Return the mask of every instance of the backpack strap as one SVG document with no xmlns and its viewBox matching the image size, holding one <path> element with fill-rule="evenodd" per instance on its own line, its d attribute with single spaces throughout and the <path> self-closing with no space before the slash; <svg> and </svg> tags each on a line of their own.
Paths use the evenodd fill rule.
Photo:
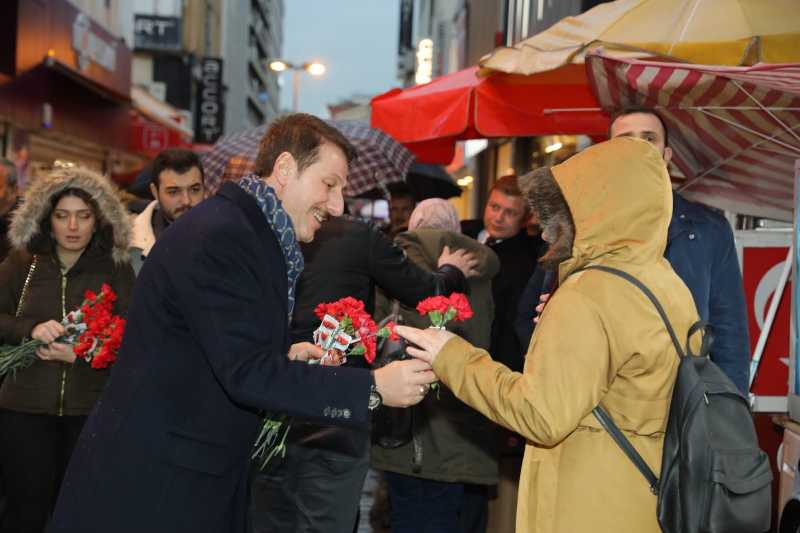
<svg viewBox="0 0 800 533">
<path fill-rule="evenodd" d="M 648 483 L 653 494 L 658 496 L 658 479 L 655 474 L 610 416 L 599 404 L 592 411 L 593 415 L 625 454 L 642 474 Z M 673 328 L 662 306 L 651 290 L 635 277 L 624 271 L 610 267 L 598 265 L 590 265 L 577 270 L 575 272 L 586 270 L 600 270 L 620 277 L 628 281 L 640 289 L 654 305 L 664 323 L 679 357 L 685 357 L 685 353 L 681 347 Z M 689 336 L 700 329 L 705 329 L 708 325 L 700 320 L 690 328 Z M 704 338 L 701 355 L 706 348 L 706 343 Z M 687 351 L 691 352 L 687 339 Z"/>
<path fill-rule="evenodd" d="M 681 358 L 685 356 L 684 352 L 663 307 L 649 288 L 636 278 L 630 274 L 622 270 L 610 267 L 598 265 L 590 265 L 577 270 L 575 272 L 586 270 L 599 270 L 613 274 L 625 279 L 640 289 L 648 298 L 652 302 L 662 319 L 678 354 Z"/>
<path fill-rule="evenodd" d="M 618 427 L 607 412 L 599 405 L 592 410 L 593 414 L 604 429 L 609 433 L 612 438 L 645 478 L 649 485 L 650 490 L 654 495 L 658 495 L 658 478 L 642 457 Z"/>
</svg>

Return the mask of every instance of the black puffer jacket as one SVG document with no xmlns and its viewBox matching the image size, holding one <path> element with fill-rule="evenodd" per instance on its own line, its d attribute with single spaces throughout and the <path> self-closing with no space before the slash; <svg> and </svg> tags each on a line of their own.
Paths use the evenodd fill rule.
<svg viewBox="0 0 800 533">
<path fill-rule="evenodd" d="M 84 169 L 76 168 L 56 171 L 34 183 L 27 191 L 19 207 L 13 213 L 8 239 L 15 249 L 0 265 L 0 345 L 17 345 L 30 336 L 34 325 L 50 320 L 61 321 L 65 314 L 79 307 L 87 289 L 98 291 L 103 283 L 108 283 L 118 296 L 113 313 L 125 315 L 134 280 L 133 271 L 129 264 L 128 248 L 130 237 L 129 218 L 112 185 L 106 178 Z M 70 364 L 37 359 L 31 366 L 5 378 L 0 388 L 0 408 L 35 414 L 62 415 L 88 415 L 104 386 L 108 371 L 92 369 L 83 359 Z M 42 220 L 49 215 L 53 197 L 67 188 L 83 190 L 91 196 L 98 208 L 98 223 L 113 230 L 101 247 L 96 235 L 74 265 L 64 275 L 55 253 L 55 244 L 48 248 L 45 241 L 39 242 Z M 16 312 L 29 271 L 31 275 L 19 316 Z M 38 249 L 35 268 L 30 271 L 34 256 L 30 250 L 44 246 L 47 250 Z"/>
<path fill-rule="evenodd" d="M 18 344 L 25 338 L 29 338 L 34 325 L 50 320 L 60 321 L 64 315 L 80 306 L 87 288 L 97 292 L 103 283 L 108 283 L 118 296 L 113 313 L 125 315 L 134 280 L 133 272 L 129 264 L 116 265 L 108 254 L 104 255 L 87 250 L 67 273 L 62 275 L 59 264 L 53 255 L 36 255 L 36 268 L 31 276 L 19 318 L 14 316 L 21 292 L 33 258 L 28 252 L 14 251 L 0 266 L 0 344 Z M 77 359 L 73 364 L 51 361 L 36 360 L 33 365 L 4 380 L 0 390 L 0 407 L 26 413 L 57 415 L 88 415 L 103 388 L 109 371 L 93 369 L 83 359 Z"/>
</svg>

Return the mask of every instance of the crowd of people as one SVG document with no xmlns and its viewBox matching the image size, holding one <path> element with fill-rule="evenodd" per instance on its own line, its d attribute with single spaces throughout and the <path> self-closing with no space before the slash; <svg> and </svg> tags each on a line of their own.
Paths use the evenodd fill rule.
<svg viewBox="0 0 800 533">
<path fill-rule="evenodd" d="M 152 201 L 132 215 L 105 176 L 67 164 L 36 180 L 20 195 L 13 163 L 0 159 L 0 345 L 17 345 L 27 338 L 42 341 L 32 365 L 0 378 L 0 476 L 6 506 L 0 506 L 0 532 L 26 532 L 352 532 L 356 526 L 362 488 L 369 466 L 381 472 L 388 490 L 387 522 L 393 532 L 488 532 L 659 531 L 654 499 L 640 475 L 590 413 L 602 402 L 651 467 L 657 470 L 679 360 L 656 312 L 641 294 L 600 272 L 582 271 L 591 264 L 620 268 L 642 280 L 660 299 L 681 339 L 698 318 L 712 323 L 716 338 L 711 358 L 745 394 L 748 386 L 749 346 L 742 282 L 730 227 L 722 216 L 671 191 L 667 166 L 671 156 L 665 124 L 652 109 L 630 108 L 612 117 L 609 139 L 551 167 L 499 178 L 491 187 L 481 220 L 461 221 L 452 204 L 440 199 L 419 200 L 399 188 L 391 198 L 390 223 L 385 230 L 345 214 L 343 191 L 355 149 L 337 129 L 308 114 L 290 114 L 273 122 L 262 140 L 253 172 L 207 195 L 201 158 L 188 150 L 165 150 L 150 165 Z M 317 303 L 356 297 L 377 320 L 392 319 L 408 346 L 402 356 L 371 367 L 356 357 L 339 368 L 307 364 L 323 353 L 314 343 Z M 105 283 L 117 294 L 113 312 L 127 319 L 125 337 L 111 371 L 94 369 L 62 341 L 64 316 L 81 305 L 86 290 L 98 291 Z M 464 292 L 474 310 L 473 319 L 430 330 L 414 308 L 426 296 Z M 295 416 L 284 454 L 264 467 L 250 459 L 265 411 Z M 370 437 L 372 424 L 394 408 L 410 414 L 408 436 L 390 446 Z"/>
</svg>

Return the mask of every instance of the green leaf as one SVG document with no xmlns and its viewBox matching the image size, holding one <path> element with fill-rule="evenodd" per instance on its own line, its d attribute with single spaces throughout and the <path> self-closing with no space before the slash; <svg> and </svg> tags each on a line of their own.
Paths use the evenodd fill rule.
<svg viewBox="0 0 800 533">
<path fill-rule="evenodd" d="M 364 354 L 366 350 L 364 345 L 361 343 L 359 343 L 347 353 L 350 355 L 360 355 Z"/>
</svg>

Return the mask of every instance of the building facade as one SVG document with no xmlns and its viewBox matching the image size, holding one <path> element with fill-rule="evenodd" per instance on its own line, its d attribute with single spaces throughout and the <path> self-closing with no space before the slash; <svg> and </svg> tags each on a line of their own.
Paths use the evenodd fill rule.
<svg viewBox="0 0 800 533">
<path fill-rule="evenodd" d="M 198 150 L 211 145 L 224 135 L 259 125 L 272 119 L 277 112 L 279 92 L 276 76 L 267 67 L 267 59 L 279 56 L 282 44 L 283 2 L 277 0 L 128 0 L 132 5 L 132 22 L 127 29 L 134 48 L 133 85 L 138 90 L 146 92 L 143 97 L 160 101 L 174 109 L 171 114 L 162 104 L 160 114 L 168 113 L 192 133 Z"/>
<path fill-rule="evenodd" d="M 108 174 L 125 173 L 139 165 L 142 156 L 131 149 L 129 142 L 130 128 L 131 48 L 120 38 L 118 21 L 121 5 L 98 3 L 99 12 L 90 14 L 68 0 L 7 0 L 0 9 L 0 154 L 14 161 L 18 168 L 22 188 L 59 160 L 78 163 Z"/>
<path fill-rule="evenodd" d="M 477 64 L 482 57 L 500 46 L 509 46 L 545 30 L 562 18 L 578 14 L 608 0 L 401 0 L 398 49 L 398 80 L 405 87 L 426 82 Z M 457 178 L 464 192 L 460 198 L 453 201 L 463 218 L 472 218 L 480 216 L 490 188 L 497 178 L 504 175 L 525 173 L 535 165 L 552 163 L 557 154 L 546 150 L 559 143 L 565 146 L 576 146 L 582 140 L 571 138 L 530 137 L 526 138 L 480 140 L 463 142 L 457 147 L 454 161 L 447 168 Z"/>
<path fill-rule="evenodd" d="M 221 52 L 227 64 L 223 77 L 226 87 L 226 131 L 235 132 L 271 121 L 279 113 L 280 91 L 277 74 L 268 68 L 268 60 L 281 57 L 283 42 L 283 27 L 284 9 L 283 0 L 236 0 L 225 2 L 222 19 L 223 37 Z"/>
</svg>

